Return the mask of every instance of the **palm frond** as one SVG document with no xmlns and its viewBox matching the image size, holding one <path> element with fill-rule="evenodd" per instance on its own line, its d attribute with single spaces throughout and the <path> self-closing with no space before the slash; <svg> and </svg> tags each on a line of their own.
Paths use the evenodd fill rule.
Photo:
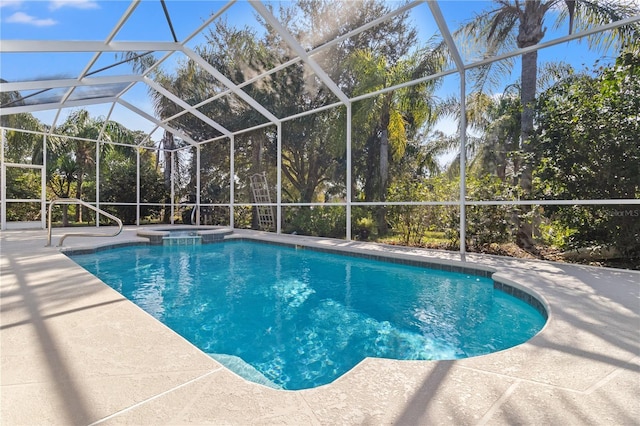
<svg viewBox="0 0 640 426">
<path fill-rule="evenodd" d="M 516 33 L 518 21 L 518 8 L 506 2 L 497 2 L 502 6 L 477 15 L 454 33 L 454 37 L 461 48 L 461 53 L 467 62 L 472 62 L 496 56 L 512 50 L 517 47 Z M 469 71 L 474 91 L 483 92 L 490 92 L 499 86 L 505 76 L 510 75 L 515 63 L 514 57 L 505 60 L 484 65 L 473 68 Z"/>
<path fill-rule="evenodd" d="M 552 86 L 559 81 L 567 78 L 575 74 L 575 70 L 570 64 L 563 62 L 546 62 L 540 67 L 537 82 L 537 89 L 539 93 Z"/>
<path fill-rule="evenodd" d="M 640 15 L 640 6 L 634 0 L 576 0 L 573 15 L 568 7 L 561 9 L 553 27 L 558 28 L 568 19 L 573 19 L 574 31 L 577 32 Z M 613 48 L 616 52 L 623 46 L 638 46 L 640 42 L 640 26 L 638 22 L 619 27 L 611 31 L 594 34 L 587 38 L 588 46 L 592 49 L 603 52 Z"/>
</svg>

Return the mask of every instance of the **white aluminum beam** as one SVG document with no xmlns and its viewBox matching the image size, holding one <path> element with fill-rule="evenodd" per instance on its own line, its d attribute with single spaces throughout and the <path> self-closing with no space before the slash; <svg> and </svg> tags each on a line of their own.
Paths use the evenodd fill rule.
<svg viewBox="0 0 640 426">
<path fill-rule="evenodd" d="M 187 103 L 151 79 L 145 77 L 144 82 L 158 92 L 172 101 L 185 110 L 220 132 L 227 136 L 230 136 L 232 132 L 227 129 Z"/>
<path fill-rule="evenodd" d="M 352 241 L 352 220 L 351 216 L 352 212 L 352 179 L 352 121 L 352 104 L 350 103 L 346 105 L 346 161 L 346 235 L 345 237 L 347 241 Z"/>
<path fill-rule="evenodd" d="M 214 67 L 206 61 L 194 51 L 186 47 L 182 49 L 186 55 L 223 84 L 225 86 L 231 90 L 234 94 L 242 99 L 270 121 L 275 124 L 279 123 L 279 119 L 245 92 L 237 87 L 237 85 L 230 80 Z"/>
<path fill-rule="evenodd" d="M 196 200 L 196 204 L 194 208 L 196 209 L 196 216 L 195 214 L 196 221 L 196 225 L 200 225 L 200 217 L 201 185 L 201 146 L 196 146 Z"/>
<path fill-rule="evenodd" d="M 409 10 L 423 3 L 423 0 L 418 0 L 406 4 L 392 11 L 387 14 L 377 18 L 347 33 L 310 50 L 307 55 L 311 56 L 331 46 L 339 43 L 378 25 L 387 21 L 392 18 Z"/>
<path fill-rule="evenodd" d="M 458 70 L 454 68 L 417 79 L 391 86 L 372 92 L 361 95 L 356 96 L 350 99 L 351 102 L 355 102 L 373 97 L 392 91 L 398 90 L 407 87 L 413 86 L 424 82 L 429 81 L 448 76 L 454 74 L 458 74 Z"/>
<path fill-rule="evenodd" d="M 93 98 L 87 99 L 66 101 L 65 103 L 56 102 L 54 103 L 39 104 L 10 107 L 0 109 L 0 116 L 22 113 L 29 113 L 48 110 L 79 107 L 87 106 L 105 103 L 116 102 L 116 97 L 106 97 L 104 98 Z"/>
<path fill-rule="evenodd" d="M 311 59 L 305 50 L 291 35 L 264 5 L 259 1 L 252 0 L 250 3 L 254 8 L 265 20 L 272 27 L 282 36 L 284 40 L 296 53 L 313 71 L 316 75 L 339 100 L 346 105 L 349 103 L 349 99 L 337 85 L 315 61 Z"/>
<path fill-rule="evenodd" d="M 143 111 L 133 105 L 122 99 L 117 99 L 116 102 L 120 104 L 160 127 L 168 131 L 181 138 L 188 143 L 193 146 L 199 145 L 190 137 L 179 130 L 172 127 L 158 120 L 158 119 Z"/>
<path fill-rule="evenodd" d="M 465 69 L 470 69 L 513 57 L 523 55 L 532 51 L 536 51 L 582 38 L 598 33 L 612 30 L 621 26 L 640 22 L 640 15 L 589 29 L 581 32 L 575 33 L 545 42 L 524 48 L 518 49 L 502 54 L 471 63 L 465 65 Z"/>
<path fill-rule="evenodd" d="M 234 217 L 235 211 L 234 207 L 235 199 L 235 138 L 233 135 L 229 137 L 230 143 L 230 148 L 229 181 L 230 186 L 229 191 L 230 203 L 229 208 L 230 216 L 229 225 L 232 230 L 235 226 L 235 219 Z"/>
<path fill-rule="evenodd" d="M 105 43 L 110 43 L 115 37 L 120 30 L 125 24 L 138 6 L 142 0 L 132 0 L 127 9 L 123 14 L 112 30 L 110 34 L 106 37 Z"/>
<path fill-rule="evenodd" d="M 115 37 L 121 28 L 122 28 L 139 4 L 141 0 L 133 0 L 130 4 L 127 9 L 112 30 L 105 41 L 106 44 L 110 43 Z M 80 74 L 78 79 L 84 78 L 91 68 L 99 58 L 102 52 L 96 52 Z"/>
<path fill-rule="evenodd" d="M 219 10 L 214 14 L 213 14 L 200 25 L 199 27 L 183 40 L 181 42 L 182 45 L 184 45 L 192 39 L 201 33 L 207 26 L 230 8 L 237 0 L 231 0 L 226 4 Z"/>
<path fill-rule="evenodd" d="M 96 140 L 95 153 L 95 205 L 98 210 L 96 212 L 96 227 L 99 227 L 100 221 L 100 184 L 101 186 L 100 177 L 100 167 L 101 159 L 100 155 L 101 147 L 101 142 Z M 111 110 L 113 110 L 113 106 L 116 104 L 113 104 Z M 104 128 L 104 126 L 102 131 L 101 129 L 101 135 Z M 107 121 L 105 119 L 105 126 Z"/>
<path fill-rule="evenodd" d="M 454 41 L 437 1 L 433 1 L 428 3 L 431 12 L 438 26 L 455 64 L 460 76 L 460 100 L 461 110 L 459 126 L 460 154 L 459 153 L 460 170 L 459 193 L 459 207 L 460 211 L 459 228 L 460 253 L 464 256 L 466 252 L 466 207 L 465 203 L 466 197 L 466 133 L 467 129 L 466 114 L 466 76 L 465 65 Z"/>
<path fill-rule="evenodd" d="M 64 41 L 52 40 L 2 40 L 2 44 L 0 44 L 0 52 L 5 53 L 44 53 L 59 52 L 63 53 L 84 52 L 115 52 L 138 51 L 179 51 L 182 47 L 180 43 L 170 42 L 146 41 L 127 41 L 113 42 L 106 44 L 101 41 L 84 41 L 68 40 Z"/>
<path fill-rule="evenodd" d="M 141 163 L 140 154 L 140 150 L 137 149 L 135 150 L 136 154 L 136 225 L 140 227 L 140 217 L 141 219 L 140 213 L 141 191 L 140 167 Z"/>
<path fill-rule="evenodd" d="M 282 214 L 282 123 L 278 123 L 277 126 L 277 169 L 276 173 L 277 177 L 276 198 L 276 217 L 277 221 L 276 228 L 276 233 L 281 235 L 281 228 L 283 215 Z"/>
<path fill-rule="evenodd" d="M 330 41 L 324 44 L 314 48 L 307 53 L 310 57 L 318 53 L 327 48 L 377 25 L 389 19 L 414 7 L 422 2 L 421 0 L 419 1 L 415 1 L 399 8 L 388 14 L 374 20 L 344 35 Z M 249 79 L 237 85 L 238 88 L 242 88 L 297 63 L 302 61 L 301 57 L 296 57 L 263 73 Z M 201 106 L 218 98 L 222 97 L 231 92 L 229 89 L 216 95 L 197 105 L 196 107 Z M 291 117 L 286 117 L 286 119 L 291 119 Z"/>
<path fill-rule="evenodd" d="M 141 75 L 132 74 L 130 75 L 104 76 L 102 77 L 90 77 L 79 79 L 62 79 L 46 80 L 32 81 L 10 82 L 0 84 L 0 92 L 4 92 L 28 90 L 34 90 L 54 88 L 78 86 L 89 86 L 113 84 L 133 83 L 142 81 Z"/>
</svg>

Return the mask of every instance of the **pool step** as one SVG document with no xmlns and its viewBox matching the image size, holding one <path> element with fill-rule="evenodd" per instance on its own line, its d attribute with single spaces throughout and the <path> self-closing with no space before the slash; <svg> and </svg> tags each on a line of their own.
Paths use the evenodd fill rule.
<svg viewBox="0 0 640 426">
<path fill-rule="evenodd" d="M 282 386 L 278 385 L 270 380 L 254 367 L 247 363 L 239 357 L 231 355 L 224 354 L 208 353 L 208 355 L 238 375 L 245 379 L 274 389 L 282 389 Z"/>
</svg>

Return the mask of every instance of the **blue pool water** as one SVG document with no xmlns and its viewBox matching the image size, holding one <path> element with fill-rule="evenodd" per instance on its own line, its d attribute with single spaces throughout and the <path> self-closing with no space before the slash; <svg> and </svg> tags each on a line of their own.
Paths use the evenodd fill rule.
<svg viewBox="0 0 640 426">
<path fill-rule="evenodd" d="M 545 324 L 543 316 L 531 306 L 494 288 L 492 280 L 475 276 L 254 242 L 233 241 L 224 243 L 193 246 L 139 246 L 116 248 L 85 255 L 72 255 L 72 259 L 198 347 L 244 377 L 270 386 L 293 390 L 309 388 L 332 382 L 366 357 L 420 360 L 456 359 L 490 353 L 523 343 L 539 331 Z"/>
</svg>

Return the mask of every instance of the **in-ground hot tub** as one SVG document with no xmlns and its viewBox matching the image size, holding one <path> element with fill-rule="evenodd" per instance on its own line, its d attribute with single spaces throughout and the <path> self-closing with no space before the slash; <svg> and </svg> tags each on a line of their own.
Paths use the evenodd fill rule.
<svg viewBox="0 0 640 426">
<path fill-rule="evenodd" d="M 225 236 L 233 234 L 233 230 L 229 228 L 219 227 L 187 227 L 182 226 L 173 228 L 165 228 L 141 229 L 137 231 L 137 235 L 141 237 L 148 238 L 151 245 L 191 245 L 205 243 L 219 242 L 223 240 Z"/>
</svg>

